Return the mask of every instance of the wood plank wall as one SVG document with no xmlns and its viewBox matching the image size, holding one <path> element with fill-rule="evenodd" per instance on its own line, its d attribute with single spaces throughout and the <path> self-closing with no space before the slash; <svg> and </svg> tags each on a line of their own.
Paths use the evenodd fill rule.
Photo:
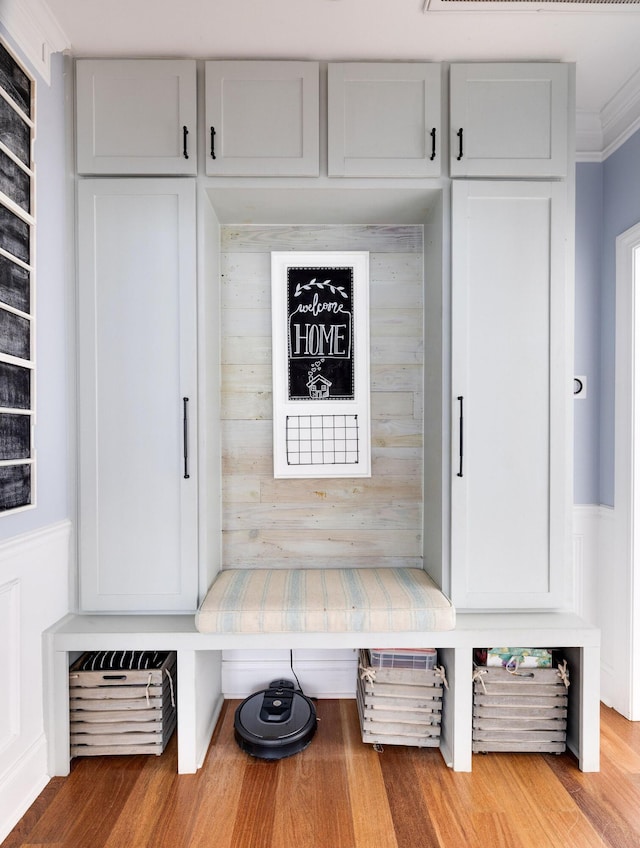
<svg viewBox="0 0 640 848">
<path fill-rule="evenodd" d="M 411 566 L 422 564 L 423 298 L 423 235 L 422 226 L 226 226 L 221 231 L 222 342 L 223 567 L 361 567 L 373 564 Z M 273 479 L 272 446 L 270 259 L 271 250 L 365 250 L 370 252 L 370 290 L 372 473 L 371 479 Z"/>
</svg>

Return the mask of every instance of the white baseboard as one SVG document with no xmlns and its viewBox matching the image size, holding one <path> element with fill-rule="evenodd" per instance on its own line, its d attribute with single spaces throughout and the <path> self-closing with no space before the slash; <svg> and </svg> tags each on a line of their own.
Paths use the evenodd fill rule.
<svg viewBox="0 0 640 848">
<path fill-rule="evenodd" d="M 354 650 L 348 649 L 343 651 L 295 650 L 293 660 L 293 668 L 303 691 L 310 697 L 323 698 L 354 698 L 356 690 L 357 656 Z M 272 650 L 263 652 L 237 651 L 223 651 L 222 672 L 222 689 L 225 697 L 234 699 L 246 697 L 254 692 L 267 688 L 270 682 L 280 679 L 286 679 L 296 682 L 292 670 L 289 652 Z"/>
<path fill-rule="evenodd" d="M 0 777 L 0 843 L 6 838 L 15 825 L 28 809 L 49 781 L 47 773 L 47 749 L 46 740 L 43 734 L 32 746 L 22 753 L 18 759 L 12 763 L 11 768 Z"/>
</svg>

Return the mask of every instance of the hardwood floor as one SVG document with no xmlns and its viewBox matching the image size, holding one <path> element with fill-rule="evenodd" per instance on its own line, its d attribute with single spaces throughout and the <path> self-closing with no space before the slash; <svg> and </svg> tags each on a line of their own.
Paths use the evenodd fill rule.
<svg viewBox="0 0 640 848">
<path fill-rule="evenodd" d="M 234 702 L 227 703 L 203 767 L 196 775 L 176 775 L 177 750 L 175 734 L 164 755 L 75 759 L 69 777 L 53 779 L 3 844 L 2 848 L 240 848 L 579 848 L 633 848 L 640 845 L 640 723 L 632 724 L 608 708 L 602 708 L 602 772 L 583 775 L 571 755 L 503 754 L 474 755 L 472 774 L 454 773 L 446 767 L 438 750 L 387 746 L 381 754 L 361 741 L 355 701 L 318 701 L 319 729 L 306 751 L 275 763 L 251 758 L 238 748 L 233 737 Z"/>
</svg>

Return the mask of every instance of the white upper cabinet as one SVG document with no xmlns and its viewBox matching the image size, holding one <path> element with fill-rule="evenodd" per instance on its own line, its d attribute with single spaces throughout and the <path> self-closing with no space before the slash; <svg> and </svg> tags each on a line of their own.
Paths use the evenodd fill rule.
<svg viewBox="0 0 640 848">
<path fill-rule="evenodd" d="M 196 64 L 194 60 L 101 60 L 88 59 L 76 61 L 77 170 L 79 174 L 144 175 L 193 175 L 197 174 L 196 79 Z"/>
<path fill-rule="evenodd" d="M 205 64 L 205 108 L 206 174 L 213 176 L 319 176 L 319 66 L 317 62 L 275 61 L 212 61 Z"/>
<path fill-rule="evenodd" d="M 197 433 L 195 181 L 188 179 L 103 179 L 81 179 L 78 188 L 78 329 L 80 530 L 79 535 L 80 598 L 82 611 L 192 611 L 197 607 L 198 569 L 197 487 L 198 483 Z"/>
<path fill-rule="evenodd" d="M 413 63 L 337 63 L 328 65 L 328 175 L 335 177 L 436 177 L 441 174 L 441 67 L 437 64 Z"/>
<path fill-rule="evenodd" d="M 566 271 L 567 199 L 563 181 L 502 181 L 454 181 L 452 200 L 452 423 L 451 518 L 452 600 L 458 609 L 538 609 L 562 606 L 570 564 L 571 454 L 572 362 L 570 297 Z"/>
<path fill-rule="evenodd" d="M 452 65 L 450 69 L 450 169 L 452 177 L 515 177 L 550 178 L 566 176 L 569 94 L 569 65 L 557 63 L 476 63 Z"/>
</svg>

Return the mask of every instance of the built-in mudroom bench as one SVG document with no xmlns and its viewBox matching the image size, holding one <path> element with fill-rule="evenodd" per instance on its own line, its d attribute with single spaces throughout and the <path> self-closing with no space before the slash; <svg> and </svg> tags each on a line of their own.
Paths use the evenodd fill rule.
<svg viewBox="0 0 640 848">
<path fill-rule="evenodd" d="M 430 646 L 436 648 L 449 682 L 442 710 L 440 749 L 447 764 L 456 771 L 472 770 L 473 661 L 475 647 L 491 645 L 535 645 L 561 647 L 570 669 L 569 710 L 566 741 L 583 771 L 599 771 L 599 677 L 600 643 L 599 632 L 572 613 L 456 613 L 454 629 L 432 631 L 406 628 L 395 630 L 353 629 L 305 629 L 303 618 L 298 617 L 293 629 L 268 632 L 255 625 L 255 610 L 247 609 L 254 626 L 248 631 L 222 630 L 200 633 L 193 615 L 69 615 L 45 634 L 45 645 L 51 677 L 48 688 L 51 699 L 47 710 L 50 766 L 53 774 L 67 775 L 70 763 L 68 678 L 70 657 L 81 651 L 159 650 L 177 652 L 178 771 L 185 774 L 197 771 L 204 759 L 224 698 L 221 688 L 221 652 L 226 649 L 248 649 L 258 652 L 268 648 L 375 648 L 385 644 L 401 648 Z M 347 613 L 353 618 L 371 616 L 372 609 L 352 608 Z M 328 617 L 344 616 L 344 608 L 323 610 Z M 270 610 L 283 623 L 291 610 Z M 373 615 L 390 615 L 386 606 L 373 611 Z M 447 608 L 440 605 L 439 613 L 453 618 Z M 309 609 L 310 618 L 317 618 L 315 610 Z M 396 612 L 405 617 L 406 609 Z"/>
<path fill-rule="evenodd" d="M 599 768 L 599 631 L 572 612 L 581 609 L 572 559 L 571 517 L 573 368 L 574 68 L 562 63 L 291 62 L 85 59 L 76 61 L 79 451 L 78 581 L 75 611 L 47 632 L 50 768 L 55 775 L 69 772 L 69 664 L 80 651 L 152 650 L 177 652 L 178 771 L 194 773 L 203 762 L 224 697 L 223 652 L 321 649 L 435 648 L 446 673 L 439 749 L 454 771 L 472 770 L 473 651 L 503 645 L 561 649 L 570 669 L 566 742 L 585 772 Z M 420 583 L 415 607 L 381 580 L 414 581 Z M 132 138 L 127 131 L 143 99 L 147 118 Z"/>
</svg>

